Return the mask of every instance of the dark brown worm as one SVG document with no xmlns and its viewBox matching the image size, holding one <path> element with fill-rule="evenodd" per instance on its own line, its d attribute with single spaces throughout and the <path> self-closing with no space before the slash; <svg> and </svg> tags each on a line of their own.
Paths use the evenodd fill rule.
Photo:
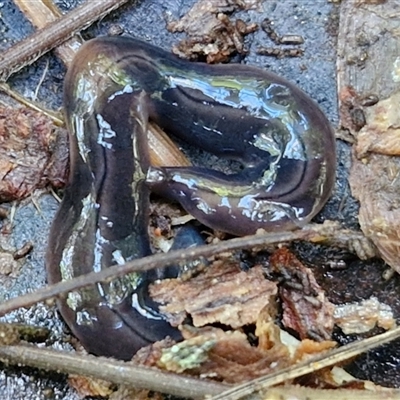
<svg viewBox="0 0 400 400">
<path fill-rule="evenodd" d="M 51 231 L 46 263 L 50 284 L 150 254 L 147 226 L 149 189 L 178 201 L 189 212 L 207 226 L 236 235 L 250 234 L 261 228 L 268 230 L 287 230 L 303 226 L 322 208 L 329 196 L 334 182 L 336 161 L 334 135 L 328 121 L 318 107 L 306 94 L 289 82 L 269 72 L 243 65 L 208 65 L 180 60 L 169 53 L 133 38 L 121 37 L 93 39 L 82 47 L 66 77 L 64 100 L 67 125 L 70 133 L 71 167 L 70 181 Z M 128 277 L 70 294 L 59 302 L 61 313 L 75 334 L 89 351 L 96 354 L 128 359 L 141 347 L 169 335 L 178 338 L 179 334 L 156 312 L 141 307 L 137 287 L 158 277 L 153 274 Z M 206 151 L 238 161 L 244 166 L 241 172 L 229 175 L 204 167 L 152 167 L 148 165 L 145 130 L 149 118 L 167 131 Z"/>
</svg>

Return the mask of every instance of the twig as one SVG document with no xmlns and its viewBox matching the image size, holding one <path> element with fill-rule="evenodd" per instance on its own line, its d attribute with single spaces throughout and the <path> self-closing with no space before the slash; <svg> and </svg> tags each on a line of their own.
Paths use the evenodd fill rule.
<svg viewBox="0 0 400 400">
<path fill-rule="evenodd" d="M 50 0 L 35 0 L 34 2 L 30 0 L 14 0 L 14 2 L 24 14 L 24 15 L 32 24 L 35 28 L 40 29 L 45 28 L 50 23 L 59 19 L 63 15 L 56 5 Z M 67 66 L 70 64 L 76 52 L 82 44 L 83 40 L 77 31 L 72 37 L 53 49 L 56 54 L 63 62 Z"/>
<path fill-rule="evenodd" d="M 129 0 L 103 0 L 101 1 L 89 1 L 76 8 L 67 14 L 34 33 L 27 38 L 0 54 L 0 81 L 6 81 L 10 75 L 18 71 L 22 68 L 32 63 L 45 53 L 64 42 L 75 34 L 88 26 L 96 20 L 116 9 Z"/>
<path fill-rule="evenodd" d="M 400 327 L 393 330 L 366 339 L 351 343 L 340 348 L 330 351 L 329 355 L 323 353 L 317 357 L 305 361 L 296 365 L 288 367 L 264 377 L 258 378 L 235 387 L 211 398 L 210 400 L 235 400 L 240 399 L 253 393 L 262 391 L 271 386 L 279 384 L 304 375 L 336 364 L 342 361 L 347 360 L 364 352 L 370 350 L 400 337 Z"/>
<path fill-rule="evenodd" d="M 21 307 L 28 307 L 38 302 L 51 298 L 57 297 L 62 294 L 82 288 L 99 282 L 103 282 L 134 272 L 144 271 L 157 268 L 161 268 L 176 262 L 191 261 L 203 257 L 210 257 L 225 252 L 229 252 L 241 249 L 248 249 L 261 246 L 274 245 L 285 242 L 291 242 L 297 240 L 307 240 L 316 243 L 327 242 L 332 237 L 338 245 L 342 239 L 342 245 L 346 247 L 347 242 L 355 239 L 359 239 L 361 235 L 359 233 L 346 230 L 340 231 L 329 225 L 310 225 L 300 230 L 293 232 L 271 233 L 256 235 L 224 241 L 217 244 L 203 246 L 170 252 L 165 254 L 157 254 L 129 262 L 123 265 L 116 265 L 99 272 L 94 272 L 74 278 L 74 279 L 54 284 L 38 290 L 33 293 L 23 295 L 0 304 L 0 316 Z"/>
<path fill-rule="evenodd" d="M 16 365 L 22 365 L 49 370 L 55 370 L 62 373 L 72 373 L 110 381 L 119 384 L 160 391 L 174 395 L 194 398 L 208 396 L 214 396 L 209 400 L 237 400 L 257 392 L 256 400 L 275 398 L 271 396 L 270 387 L 333 365 L 384 344 L 400 336 L 400 328 L 366 339 L 352 343 L 332 351 L 328 355 L 325 353 L 294 366 L 289 367 L 230 389 L 225 385 L 210 381 L 187 377 L 111 359 L 91 356 L 87 356 L 74 353 L 67 353 L 21 345 L 17 346 L 11 345 L 0 346 L 0 361 Z M 345 391 L 342 398 L 367 399 L 397 399 L 400 391 L 392 390 L 384 390 L 373 393 L 365 389 L 364 391 L 356 391 L 359 396 L 354 396 L 353 391 Z M 314 393 L 310 388 L 302 388 L 305 392 L 303 397 L 295 397 L 299 399 L 322 399 L 321 394 L 326 391 Z M 293 391 L 293 387 L 283 387 L 279 398 L 290 398 L 290 391 Z M 334 392 L 337 399 L 341 399 L 340 390 Z"/>
<path fill-rule="evenodd" d="M 67 374 L 76 374 L 110 381 L 116 384 L 121 384 L 133 387 L 159 391 L 177 396 L 199 398 L 208 395 L 214 395 L 226 390 L 229 386 L 215 382 L 164 372 L 154 368 L 149 368 L 107 358 L 81 355 L 76 353 L 69 353 L 20 345 L 18 346 L 0 346 L 0 361 L 17 365 L 22 365 L 49 370 L 54 370 Z"/>
<path fill-rule="evenodd" d="M 76 290 L 95 283 L 102 282 L 122 276 L 129 273 L 143 271 L 166 266 L 176 262 L 187 261 L 191 261 L 201 257 L 210 257 L 218 253 L 242 249 L 269 244 L 275 244 L 294 240 L 305 239 L 310 235 L 310 231 L 304 230 L 294 232 L 263 235 L 232 239 L 212 245 L 208 245 L 182 250 L 173 251 L 166 253 L 157 254 L 129 262 L 123 265 L 116 265 L 95 273 L 94 272 L 74 278 L 70 280 L 51 285 L 33 292 L 10 300 L 0 304 L 0 316 L 21 307 L 28 307 L 36 303 L 47 299 L 56 297 L 64 293 Z"/>
</svg>

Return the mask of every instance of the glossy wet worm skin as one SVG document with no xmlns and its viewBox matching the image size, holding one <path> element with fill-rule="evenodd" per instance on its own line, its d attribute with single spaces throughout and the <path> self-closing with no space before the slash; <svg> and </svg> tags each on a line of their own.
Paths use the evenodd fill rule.
<svg viewBox="0 0 400 400">
<path fill-rule="evenodd" d="M 118 86 L 105 88 L 101 95 L 90 104 L 92 92 L 87 92 L 89 97 L 77 98 L 66 111 L 68 128 L 70 133 L 70 183 L 65 191 L 62 203 L 52 226 L 46 259 L 49 283 L 53 283 L 150 254 L 147 229 L 148 225 L 148 190 L 144 183 L 145 172 L 148 165 L 145 132 L 147 120 L 143 95 L 121 94 L 113 98 Z M 177 339 L 181 337 L 178 331 L 172 327 L 155 312 L 150 313 L 138 304 L 137 289 L 143 283 L 154 280 L 158 277 L 152 272 L 141 276 L 131 275 L 106 284 L 98 284 L 92 288 L 69 293 L 67 297 L 58 301 L 58 305 L 63 317 L 85 348 L 91 353 L 128 360 L 142 347 L 169 335 Z M 82 83 L 80 76 L 67 74 L 66 84 L 73 90 Z M 66 99 L 70 89 L 66 86 Z M 84 86 L 82 96 L 88 88 Z"/>
<path fill-rule="evenodd" d="M 213 66 L 182 61 L 167 52 L 132 38 L 120 37 L 94 39 L 82 47 L 66 77 L 64 100 L 67 125 L 70 134 L 71 167 L 70 182 L 52 227 L 46 262 L 50 283 L 76 276 L 149 254 L 147 230 L 148 188 L 176 200 L 205 225 L 237 235 L 253 234 L 259 228 L 270 230 L 294 229 L 305 224 L 320 210 L 330 194 L 335 174 L 335 149 L 333 133 L 324 115 L 310 98 L 292 84 L 273 74 L 244 65 L 229 65 Z M 128 359 L 142 346 L 169 335 L 179 337 L 178 333 L 157 314 L 143 310 L 137 300 L 136 287 L 157 277 L 153 274 L 139 277 L 131 276 L 68 295 L 59 305 L 63 316 L 75 334 L 90 352 Z M 244 166 L 241 172 L 229 175 L 205 167 L 148 167 L 145 131 L 148 118 L 166 130 L 194 145 L 217 155 L 239 161 Z"/>
</svg>

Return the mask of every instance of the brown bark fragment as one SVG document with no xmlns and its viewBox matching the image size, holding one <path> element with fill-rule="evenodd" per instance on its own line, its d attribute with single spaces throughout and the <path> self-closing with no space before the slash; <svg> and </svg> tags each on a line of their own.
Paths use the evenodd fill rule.
<svg viewBox="0 0 400 400">
<path fill-rule="evenodd" d="M 24 108 L 14 109 L 7 107 L 0 106 L 0 201 L 11 201 L 23 198 L 31 194 L 35 189 L 42 188 L 51 181 L 64 182 L 66 169 L 66 160 L 55 159 L 51 158 L 57 135 L 60 130 L 54 126 L 48 118 L 37 112 Z M 60 167 L 60 161 L 65 161 Z"/>
<path fill-rule="evenodd" d="M 371 154 L 363 163 L 355 158 L 351 169 L 350 180 L 350 184 L 354 195 L 360 202 L 359 221 L 365 235 L 371 239 L 378 249 L 383 259 L 393 268 L 400 273 L 400 231 L 399 227 L 400 215 L 400 200 L 399 196 L 400 190 L 400 157 L 395 157 L 385 156 L 377 154 Z"/>
<path fill-rule="evenodd" d="M 398 108 L 400 97 L 400 67 L 398 29 L 400 22 L 400 16 L 398 12 L 399 1 L 372 1 L 348 0 L 341 5 L 341 26 L 338 41 L 338 85 L 340 105 L 340 114 L 342 126 L 349 130 L 356 140 L 350 175 L 350 183 L 352 194 L 360 201 L 359 222 L 364 234 L 374 242 L 382 257 L 391 267 L 400 273 L 400 231 L 399 227 L 400 205 L 398 198 L 400 163 L 398 156 L 400 152 L 400 122 Z M 352 123 L 351 112 L 354 107 L 349 99 L 348 88 L 352 88 L 354 97 L 368 99 L 378 96 L 380 101 L 367 102 L 360 105 L 365 117 L 365 125 L 361 126 Z"/>
<path fill-rule="evenodd" d="M 395 156 L 400 156 L 400 115 L 399 111 L 400 97 L 399 91 L 388 98 L 378 102 L 375 106 L 371 107 L 366 110 L 367 118 L 366 125 L 362 128 L 358 134 L 357 139 L 356 153 L 358 158 L 362 158 L 369 152 L 377 153 Z"/>
<path fill-rule="evenodd" d="M 188 313 L 192 317 L 194 326 L 198 327 L 214 323 L 221 323 L 236 328 L 255 323 L 260 312 L 271 300 L 276 295 L 276 284 L 265 279 L 261 267 L 256 266 L 247 272 L 241 271 L 236 263 L 221 262 L 216 263 L 204 273 L 184 283 L 179 280 L 166 280 L 151 286 L 150 293 L 154 300 L 162 304 L 168 304 L 161 307 L 161 311 L 169 316 L 170 323 L 176 326 L 182 323 Z"/>
<path fill-rule="evenodd" d="M 333 317 L 334 305 L 327 300 L 325 293 L 317 283 L 313 274 L 312 270 L 306 267 L 285 247 L 276 251 L 270 258 L 270 264 L 273 271 L 282 275 L 284 280 L 279 288 L 279 294 L 283 304 L 283 323 L 285 327 L 292 329 L 298 333 L 301 339 L 311 338 L 317 340 L 325 340 L 330 339 L 334 324 Z"/>
</svg>

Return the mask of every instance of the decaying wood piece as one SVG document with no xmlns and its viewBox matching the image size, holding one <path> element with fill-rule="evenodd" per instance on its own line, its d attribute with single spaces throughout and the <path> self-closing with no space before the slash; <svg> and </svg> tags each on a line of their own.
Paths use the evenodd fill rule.
<svg viewBox="0 0 400 400">
<path fill-rule="evenodd" d="M 376 245 L 382 257 L 391 267 L 400 273 L 400 203 L 399 199 L 400 187 L 400 122 L 398 110 L 400 87 L 400 41 L 398 33 L 398 27 L 400 23 L 399 0 L 372 3 L 358 0 L 348 0 L 341 5 L 341 25 L 338 43 L 338 85 L 342 126 L 354 136 L 356 144 L 353 153 L 353 163 L 350 176 L 350 183 L 353 195 L 360 201 L 359 219 L 362 230 Z M 364 101 L 372 98 L 372 102 Z"/>
<path fill-rule="evenodd" d="M 293 330 L 298 334 L 301 339 L 310 338 L 318 341 L 331 339 L 334 323 L 333 318 L 334 306 L 327 298 L 324 292 L 317 282 L 310 268 L 305 267 L 288 249 L 283 248 L 276 251 L 270 258 L 270 267 L 272 271 L 279 274 L 282 278 L 279 289 L 279 296 L 282 302 L 283 313 L 282 318 L 282 322 L 285 327 Z"/>
<path fill-rule="evenodd" d="M 365 164 L 360 160 L 353 156 L 353 164 L 351 170 L 350 182 L 353 193 L 360 201 L 359 221 L 362 229 L 366 236 L 373 240 L 383 259 L 393 268 L 400 273 L 400 227 L 399 223 L 400 219 L 400 204 L 399 200 L 400 186 L 399 175 L 400 177 L 400 158 L 376 154 L 370 154 L 366 160 Z"/>
<path fill-rule="evenodd" d="M 183 283 L 178 280 L 165 280 L 153 285 L 150 294 L 156 302 L 169 305 L 161 307 L 162 312 L 171 316 L 170 323 L 176 326 L 183 322 L 187 313 L 192 317 L 194 326 L 198 327 L 217 322 L 231 327 L 235 329 L 247 325 L 255 323 L 261 310 L 271 302 L 275 301 L 277 290 L 276 284 L 264 278 L 262 268 L 256 266 L 246 272 L 239 269 L 238 262 L 221 261 L 215 263 L 202 274 Z"/>
<path fill-rule="evenodd" d="M 24 108 L 15 109 L 0 106 L 0 201 L 11 201 L 23 198 L 29 195 L 36 189 L 43 188 L 50 183 L 54 186 L 59 187 L 65 184 L 67 175 L 68 153 L 57 150 L 67 146 L 67 133 L 61 128 L 55 127 L 49 119 L 41 113 Z"/>
</svg>

